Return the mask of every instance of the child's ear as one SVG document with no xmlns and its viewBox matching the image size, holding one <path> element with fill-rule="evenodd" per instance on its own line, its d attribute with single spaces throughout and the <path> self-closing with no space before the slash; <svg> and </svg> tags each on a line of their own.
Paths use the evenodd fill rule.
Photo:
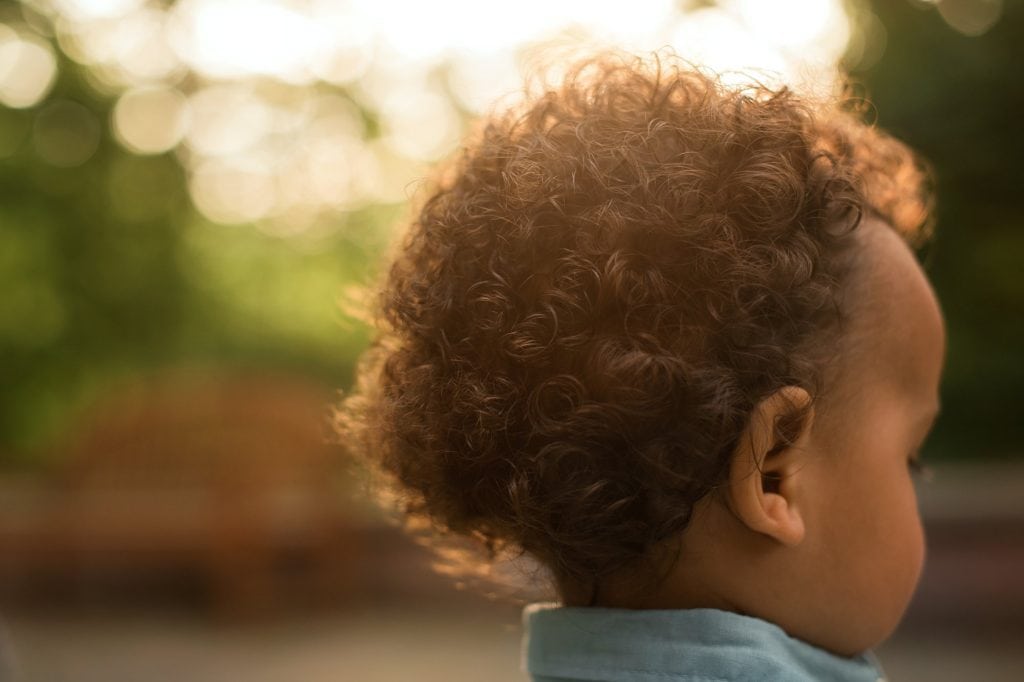
<svg viewBox="0 0 1024 682">
<path fill-rule="evenodd" d="M 772 394 L 756 405 L 734 453 L 729 472 L 728 491 L 729 505 L 736 517 L 750 529 L 788 546 L 795 546 L 803 540 L 805 529 L 799 497 L 799 471 L 805 462 L 807 441 L 813 417 L 810 394 L 801 387 L 786 386 Z"/>
</svg>

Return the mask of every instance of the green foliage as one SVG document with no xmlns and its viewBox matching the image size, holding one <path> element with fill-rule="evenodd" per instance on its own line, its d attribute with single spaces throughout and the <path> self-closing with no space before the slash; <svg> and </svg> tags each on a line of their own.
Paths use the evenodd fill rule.
<svg viewBox="0 0 1024 682">
<path fill-rule="evenodd" d="M 315 235 L 287 239 L 269 236 L 249 225 L 221 227 L 205 220 L 190 206 L 183 169 L 171 154 L 149 157 L 132 155 L 111 139 L 108 123 L 112 103 L 85 85 L 81 67 L 65 60 L 60 66 L 60 80 L 46 100 L 31 110 L 0 109 L 0 384 L 0 465 L 31 464 L 71 420 L 75 412 L 122 378 L 166 367 L 194 366 L 286 369 L 339 387 L 349 382 L 353 361 L 368 341 L 367 327 L 343 318 L 338 303 L 346 285 L 364 283 L 371 277 L 396 212 L 395 207 L 369 207 L 345 216 Z M 60 100 L 84 105 L 101 133 L 97 150 L 84 164 L 63 169 L 40 159 L 32 130 L 41 110 Z"/>
<path fill-rule="evenodd" d="M 937 455 L 968 458 L 980 456 L 1019 456 L 1024 436 L 1024 272 L 1024 217 L 1019 208 L 1024 138 L 1018 119 L 1024 103 L 1024 84 L 1019 73 L 1020 36 L 1024 35 L 1024 2 L 1007 1 L 1001 21 L 981 37 L 965 37 L 947 26 L 935 10 L 909 2 L 875 2 L 875 9 L 889 34 L 883 58 L 862 76 L 880 116 L 877 122 L 917 148 L 934 168 L 938 201 L 936 238 L 925 261 L 947 317 L 949 344 L 943 392 L 943 413 L 930 444 Z"/>
<path fill-rule="evenodd" d="M 353 362 L 369 340 L 368 328 L 345 318 L 338 303 L 347 288 L 371 281 L 400 206 L 366 206 L 311 234 L 287 238 L 270 236 L 250 225 L 224 226 L 208 223 L 190 205 L 184 171 L 173 154 L 145 157 L 128 153 L 111 138 L 109 120 L 113 102 L 90 86 L 84 68 L 61 57 L 58 83 L 45 101 L 30 110 L 0 110 L 0 466 L 35 462 L 76 411 L 121 378 L 164 367 L 195 366 L 288 369 L 340 387 L 350 382 Z M 980 38 L 967 38 L 950 29 L 933 9 L 903 0 L 874 5 L 888 36 L 882 58 L 861 75 L 879 112 L 879 123 L 916 147 L 935 167 L 939 202 L 937 238 L 926 261 L 947 315 L 950 342 L 941 420 L 930 448 L 938 454 L 967 457 L 1018 454 L 1024 434 L 1024 218 L 1017 209 L 1024 141 L 1017 119 L 1024 103 L 1024 88 L 1015 59 L 1024 30 L 1024 3 L 1007 1 L 1001 22 Z M 82 164 L 61 168 L 39 155 L 40 114 L 59 102 L 68 103 L 97 150 Z M 57 138 L 46 143 L 59 159 L 76 140 Z M 371 137 L 376 133 L 375 111 L 364 111 Z"/>
</svg>

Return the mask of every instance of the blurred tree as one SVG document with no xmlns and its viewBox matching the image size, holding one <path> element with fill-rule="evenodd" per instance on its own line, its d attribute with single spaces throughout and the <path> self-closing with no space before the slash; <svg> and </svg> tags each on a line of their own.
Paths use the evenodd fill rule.
<svg viewBox="0 0 1024 682">
<path fill-rule="evenodd" d="M 1019 208 L 1024 152 L 1024 132 L 1018 120 L 1024 107 L 1024 81 L 1020 76 L 1020 42 L 1024 34 L 1024 2 L 1007 0 L 997 23 L 980 37 L 968 37 L 950 27 L 931 4 L 908 1 L 876 1 L 874 8 L 888 36 L 882 58 L 861 75 L 878 110 L 879 123 L 919 150 L 934 168 L 938 203 L 936 238 L 925 259 L 946 315 L 950 337 L 943 393 L 943 413 L 929 447 L 942 456 L 970 458 L 981 456 L 1019 456 L 1024 437 L 1024 257 L 1024 217 Z"/>
<path fill-rule="evenodd" d="M 30 464 L 80 407 L 122 378 L 169 365 L 286 369 L 342 387 L 348 383 L 352 364 L 369 339 L 364 325 L 339 325 L 338 297 L 347 285 L 370 279 L 401 206 L 372 204 L 336 216 L 330 229 L 285 238 L 268 235 L 251 225 L 215 226 L 190 204 L 186 174 L 174 153 L 137 157 L 112 140 L 109 122 L 115 99 L 93 86 L 97 75 L 63 55 L 51 39 L 59 60 L 57 81 L 47 98 L 27 109 L 0 108 L 0 465 Z M 1019 263 L 1024 256 L 1024 220 L 1014 208 L 1024 141 L 1016 119 L 1024 96 L 1014 57 L 1024 26 L 1024 2 L 1007 0 L 1000 20 L 981 37 L 967 37 L 950 28 L 931 4 L 912 0 L 874 2 L 877 18 L 867 51 L 881 56 L 860 72 L 883 125 L 921 151 L 936 168 L 939 200 L 937 239 L 927 262 L 948 318 L 950 341 L 941 420 L 930 449 L 949 456 L 1018 455 L 1024 432 L 1024 277 Z M 361 110 L 367 139 L 381 135 L 374 111 L 342 89 L 333 88 Z M 21 21 L 20 2 L 0 0 L 0 21 Z M 865 1 L 848 0 L 850 9 L 864 18 Z"/>
<path fill-rule="evenodd" d="M 0 306 L 0 349 L 3 377 L 0 395 L 0 440 L 7 449 L 24 450 L 49 436 L 67 408 L 91 386 L 122 370 L 167 359 L 186 310 L 184 281 L 174 260 L 178 235 L 174 224 L 187 209 L 181 173 L 170 156 L 137 160 L 143 171 L 132 176 L 130 190 L 160 198 L 147 214 L 137 219 L 120 215 L 109 197 L 122 189 L 111 185 L 112 173 L 127 157 L 106 135 L 106 120 L 111 104 L 86 85 L 77 66 L 61 59 L 56 84 L 50 96 L 29 110 L 3 110 L 0 124 L 7 154 L 0 162 L 0 205 L 3 296 Z M 61 158 L 61 149 L 85 146 L 85 159 Z M 73 114 L 82 124 L 55 128 L 66 122 L 52 119 Z"/>
<path fill-rule="evenodd" d="M 34 465 L 40 451 L 66 426 L 77 410 L 122 378 L 168 366 L 242 367 L 299 372 L 336 387 L 349 381 L 351 365 L 368 340 L 364 326 L 339 324 L 338 299 L 345 283 L 364 281 L 375 264 L 396 208 L 372 205 L 339 218 L 336 229 L 305 238 L 282 239 L 242 226 L 217 226 L 200 217 L 189 201 L 184 171 L 173 154 L 136 157 L 111 138 L 108 122 L 114 101 L 89 85 L 86 69 L 59 54 L 58 78 L 48 97 L 29 109 L 0 109 L 0 466 Z"/>
</svg>

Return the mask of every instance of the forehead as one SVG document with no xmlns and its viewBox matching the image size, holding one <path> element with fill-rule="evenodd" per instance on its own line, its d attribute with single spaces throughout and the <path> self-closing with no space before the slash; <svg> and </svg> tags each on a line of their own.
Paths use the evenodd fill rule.
<svg viewBox="0 0 1024 682">
<path fill-rule="evenodd" d="M 937 398 L 938 383 L 945 352 L 945 329 L 939 305 L 932 288 L 910 249 L 892 229 L 878 221 L 865 221 L 858 232 L 849 285 L 843 304 L 847 320 L 841 344 L 839 382 L 846 391 L 864 391 L 882 383 L 901 390 L 924 409 L 932 408 Z"/>
</svg>

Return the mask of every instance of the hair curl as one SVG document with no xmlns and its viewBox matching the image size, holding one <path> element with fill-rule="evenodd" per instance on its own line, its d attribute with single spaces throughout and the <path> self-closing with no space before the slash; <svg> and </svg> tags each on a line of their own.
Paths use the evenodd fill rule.
<svg viewBox="0 0 1024 682">
<path fill-rule="evenodd" d="M 784 385 L 798 385 L 818 394 L 823 367 L 822 340 L 841 318 L 838 301 L 851 234 L 864 212 L 874 212 L 906 236 L 917 233 L 929 214 L 922 169 L 907 148 L 841 107 L 759 84 L 736 88 L 669 55 L 645 59 L 604 53 L 575 64 L 561 82 L 503 113 L 493 114 L 433 184 L 394 260 L 380 300 L 381 334 L 360 365 L 359 389 L 342 404 L 339 422 L 347 445 L 385 472 L 411 518 L 427 519 L 443 531 L 477 538 L 494 554 L 507 548 L 529 553 L 550 570 L 564 596 L 570 585 L 597 586 L 603 578 L 648 556 L 654 546 L 686 527 L 696 502 L 724 479 L 730 456 L 756 402 Z"/>
</svg>

